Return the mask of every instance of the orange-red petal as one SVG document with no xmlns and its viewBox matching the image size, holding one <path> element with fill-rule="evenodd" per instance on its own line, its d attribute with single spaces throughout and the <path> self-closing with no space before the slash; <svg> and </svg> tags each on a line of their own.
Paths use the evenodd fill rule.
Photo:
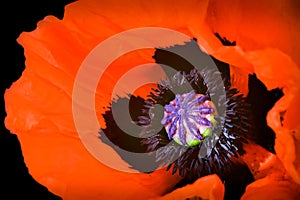
<svg viewBox="0 0 300 200">
<path fill-rule="evenodd" d="M 275 200 L 294 200 L 299 199 L 300 195 L 300 187 L 291 180 L 279 173 L 274 173 L 264 178 L 257 180 L 249 185 L 247 187 L 245 193 L 242 197 L 241 200 L 265 200 L 270 199 Z"/>
<path fill-rule="evenodd" d="M 172 1 L 121 1 L 103 1 L 81 0 L 66 6 L 64 19 L 60 20 L 52 16 L 48 16 L 43 20 L 39 22 L 36 30 L 21 34 L 17 41 L 25 48 L 26 66 L 21 78 L 12 85 L 6 92 L 5 96 L 7 116 L 5 123 L 8 129 L 17 134 L 21 143 L 26 163 L 33 177 L 52 191 L 66 199 L 118 199 L 123 198 L 134 199 L 155 197 L 167 191 L 179 180 L 179 176 L 173 176 L 164 170 L 160 170 L 150 174 L 130 174 L 112 169 L 99 162 L 85 149 L 77 134 L 72 114 L 72 94 L 74 79 L 83 60 L 94 47 L 102 41 L 115 34 L 128 29 L 147 26 L 154 26 L 174 29 L 193 36 L 189 30 L 189 26 L 198 26 L 204 18 L 207 2 L 191 1 L 187 4 L 185 1 L 177 2 L 175 7 Z M 109 74 L 114 75 L 118 72 L 118 78 L 127 70 L 144 61 L 149 62 L 142 53 L 132 54 L 113 63 L 112 70 Z M 105 91 L 98 87 L 96 98 L 106 96 L 106 100 L 100 99 L 97 107 L 108 106 L 108 98 L 111 91 Z M 112 87 L 115 82 L 105 81 L 107 87 Z M 124 71 L 119 71 L 113 65 L 121 67 Z M 114 154 L 113 150 L 108 150 L 107 154 Z M 113 189 L 118 187 L 118 193 Z"/>
<path fill-rule="evenodd" d="M 185 199 L 191 199 L 196 198 L 194 199 L 202 198 L 200 199 L 218 200 L 222 200 L 224 197 L 225 188 L 221 181 L 217 175 L 210 175 L 198 179 L 197 181 L 190 185 L 188 185 L 182 188 L 180 188 L 162 197 L 153 199 L 154 200 L 166 200 Z"/>
<path fill-rule="evenodd" d="M 285 95 L 268 114 L 268 123 L 276 133 L 276 151 L 279 158 L 294 181 L 300 184 L 299 123 L 298 117 L 299 81 L 299 39 L 298 34 L 299 24 L 294 17 L 298 15 L 291 0 L 286 3 L 271 4 L 266 1 L 233 1 L 228 2 L 214 1 L 199 1 L 195 0 L 174 2 L 170 0 L 164 1 L 114 1 L 80 0 L 67 6 L 63 21 L 50 15 L 41 21 L 35 31 L 22 34 L 17 41 L 25 48 L 26 68 L 22 76 L 5 94 L 7 117 L 5 122 L 8 129 L 17 134 L 20 139 L 26 162 L 31 174 L 40 182 L 65 199 L 113 199 L 126 198 L 135 199 L 156 197 L 168 190 L 178 179 L 161 170 L 150 174 L 129 174 L 113 170 L 98 162 L 83 146 L 77 134 L 73 120 L 71 101 L 74 79 L 82 61 L 98 43 L 119 32 L 133 28 L 151 26 L 170 28 L 197 38 L 199 43 L 205 50 L 221 60 L 231 64 L 231 72 L 237 80 L 233 84 L 246 94 L 247 89 L 246 74 L 255 72 L 268 88 L 283 87 Z M 98 87 L 96 96 L 99 119 L 102 107 L 108 105 L 110 98 L 110 90 L 121 75 L 138 63 L 149 62 L 142 52 L 127 55 L 113 63 L 107 75 L 115 75 L 114 80 L 107 76 L 101 80 L 108 85 L 105 91 Z M 162 198 L 168 198 L 181 196 L 185 198 L 193 194 L 193 187 L 209 189 L 199 191 L 200 197 L 217 199 L 223 197 L 224 187 L 215 176 L 200 178 L 194 185 L 173 192 Z M 256 182 L 247 189 L 248 194 L 244 198 L 251 198 L 252 191 L 261 191 L 269 185 L 279 189 L 284 197 L 290 197 L 288 193 L 280 187 L 274 178 L 265 177 L 260 182 Z M 212 32 L 217 32 L 231 40 L 237 41 L 238 47 L 222 47 Z M 283 128 L 280 123 L 279 112 L 286 111 Z M 152 53 L 146 51 L 146 56 Z M 120 67 L 124 70 L 117 71 Z M 119 188 L 116 193 L 114 188 Z M 204 18 L 207 24 L 203 24 Z"/>
</svg>

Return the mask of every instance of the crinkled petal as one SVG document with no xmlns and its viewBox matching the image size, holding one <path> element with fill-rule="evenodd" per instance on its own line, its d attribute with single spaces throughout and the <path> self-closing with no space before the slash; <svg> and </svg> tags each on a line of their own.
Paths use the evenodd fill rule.
<svg viewBox="0 0 300 200">
<path fill-rule="evenodd" d="M 293 179 L 298 183 L 300 183 L 300 164 L 299 143 L 300 121 L 298 116 L 300 108 L 298 102 L 300 98 L 300 71 L 299 67 L 291 57 L 278 49 L 270 48 L 259 50 L 246 51 L 237 45 L 236 47 L 225 47 L 217 48 L 212 50 L 216 56 L 222 60 L 228 60 L 228 62 L 232 64 L 231 69 L 232 85 L 240 89 L 243 93 L 247 93 L 247 77 L 249 73 L 256 73 L 259 79 L 266 85 L 269 90 L 273 88 L 283 88 L 284 95 L 273 107 L 268 114 L 267 119 L 267 123 L 276 132 L 275 149 L 277 155 Z M 233 57 L 228 57 L 230 51 L 232 56 Z M 262 154 L 267 156 L 267 152 Z"/>
<path fill-rule="evenodd" d="M 264 50 L 247 52 L 245 56 L 253 65 L 258 76 L 266 85 L 270 89 L 276 87 L 283 88 L 284 96 L 275 105 L 268 114 L 267 119 L 268 125 L 276 132 L 275 149 L 277 155 L 282 162 L 286 169 L 290 174 L 291 177 L 298 183 L 300 183 L 300 179 L 299 162 L 300 158 L 297 153 L 297 146 L 299 142 L 296 135 L 299 131 L 299 125 L 300 123 L 298 115 L 298 110 L 299 104 L 295 102 L 299 101 L 300 83 L 300 70 L 290 57 L 276 49 L 266 49 Z M 283 122 L 282 120 L 280 115 L 283 115 Z"/>
<path fill-rule="evenodd" d="M 300 190 L 299 185 L 296 184 L 291 180 L 285 177 L 280 174 L 275 173 L 263 178 L 258 180 L 254 182 L 247 186 L 245 193 L 242 197 L 241 200 L 260 200 L 275 199 L 282 200 L 280 199 L 290 200 L 294 200 L 299 199 L 300 195 L 299 188 Z"/>
<path fill-rule="evenodd" d="M 271 2 L 268 0 L 257 1 L 247 0 L 242 1 L 234 0 L 225 1 L 211 0 L 209 3 L 207 13 L 213 13 L 206 16 L 206 21 L 212 31 L 217 32 L 223 37 L 225 37 L 231 41 L 234 41 L 246 51 L 269 48 L 278 48 L 286 54 L 291 55 L 291 58 L 298 64 L 300 63 L 299 50 L 300 37 L 298 37 L 300 28 L 300 24 L 298 23 L 299 15 L 298 9 L 299 7 L 299 2 L 292 0 Z"/>
<path fill-rule="evenodd" d="M 170 193 L 158 198 L 152 199 L 155 200 L 164 200 L 185 199 L 201 199 L 218 200 L 222 200 L 224 197 L 225 188 L 221 181 L 217 175 L 210 175 L 198 179 L 197 181 L 190 185 L 188 185 L 182 188 L 177 189 Z"/>
<path fill-rule="evenodd" d="M 148 174 L 129 174 L 111 169 L 96 160 L 84 147 L 76 131 L 72 113 L 72 93 L 75 77 L 82 62 L 92 49 L 103 40 L 122 31 L 134 28 L 152 26 L 169 28 L 193 36 L 189 30 L 191 26 L 198 26 L 203 21 L 207 5 L 207 1 L 181 1 L 176 3 L 169 1 L 112 1 L 80 0 L 66 6 L 64 19 L 60 20 L 52 16 L 48 16 L 38 23 L 36 30 L 22 33 L 17 41 L 25 48 L 26 66 L 21 78 L 12 85 L 6 92 L 5 96 L 7 116 L 5 122 L 7 128 L 18 135 L 21 143 L 26 163 L 33 177 L 52 191 L 66 199 L 116 199 L 125 198 L 132 199 L 153 197 L 164 193 L 178 181 L 178 177 L 171 175 L 163 170 Z M 135 66 L 144 62 L 154 61 L 151 57 L 154 51 L 146 50 L 142 52 L 133 52 L 118 59 L 109 67 L 105 76 L 100 80 L 95 97 L 97 113 L 100 123 L 103 107 L 108 106 L 111 100 L 111 90 L 119 78 L 127 71 Z M 162 43 L 162 47 L 182 42 L 175 40 L 171 43 Z M 147 78 L 149 71 L 144 71 L 138 76 Z M 113 150 L 108 150 L 107 154 L 114 154 Z M 87 130 L 96 134 L 98 130 Z M 118 193 L 113 189 L 118 187 Z"/>
<path fill-rule="evenodd" d="M 83 60 L 94 47 L 102 41 L 119 32 L 133 28 L 149 26 L 170 28 L 197 38 L 199 43 L 205 50 L 223 61 L 230 63 L 232 68 L 231 73 L 236 75 L 238 80 L 233 84 L 240 85 L 242 92 L 247 91 L 245 76 L 255 71 L 268 88 L 283 87 L 285 95 L 268 114 L 268 124 L 276 133 L 276 144 L 275 148 L 279 158 L 295 182 L 300 183 L 299 172 L 300 165 L 299 156 L 299 126 L 297 113 L 299 94 L 298 85 L 298 66 L 294 64 L 299 62 L 299 38 L 297 32 L 299 25 L 292 16 L 297 14 L 292 3 L 271 4 L 266 1 L 255 3 L 251 1 L 233 1 L 233 4 L 217 1 L 199 1 L 195 0 L 174 2 L 169 0 L 165 1 L 116 1 L 80 0 L 67 6 L 63 20 L 50 16 L 39 22 L 37 29 L 29 33 L 23 33 L 17 40 L 25 48 L 26 68 L 21 78 L 8 89 L 5 95 L 7 117 L 5 123 L 8 129 L 17 134 L 20 139 L 26 163 L 32 175 L 41 183 L 47 186 L 50 190 L 66 199 L 144 199 L 157 197 L 170 189 L 178 180 L 178 176 L 170 176 L 167 172 L 157 171 L 151 174 L 128 174 L 111 169 L 96 160 L 83 146 L 76 131 L 72 113 L 72 94 L 74 79 Z M 134 66 L 148 61 L 153 52 L 148 50 L 141 52 L 133 52 L 117 60 L 108 69 L 106 75 L 100 80 L 95 99 L 97 112 L 100 123 L 102 113 L 111 100 L 111 90 L 121 76 Z M 214 176 L 200 178 L 194 185 L 177 190 L 163 198 L 177 197 L 181 195 L 185 198 L 193 194 L 205 198 L 216 199 L 223 198 L 224 189 L 219 179 Z M 220 41 L 213 35 L 217 32 L 231 40 L 235 40 L 239 46 L 233 47 L 222 47 Z M 286 110 L 284 125 L 280 125 L 279 114 Z M 282 189 L 267 177 L 261 181 Z M 145 71 L 139 76 L 146 77 L 149 73 Z M 207 188 L 207 190 L 196 190 L 192 187 Z M 164 43 L 165 47 L 174 44 Z M 205 18 L 207 25 L 202 23 Z M 285 16 L 280 15 L 284 10 Z M 269 47 L 280 49 L 267 49 Z M 101 85 L 105 84 L 104 90 Z"/>
</svg>

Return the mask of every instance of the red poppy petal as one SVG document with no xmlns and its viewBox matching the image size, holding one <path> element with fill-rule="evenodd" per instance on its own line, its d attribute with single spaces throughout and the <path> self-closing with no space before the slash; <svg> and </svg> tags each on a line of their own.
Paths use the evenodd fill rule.
<svg viewBox="0 0 300 200">
<path fill-rule="evenodd" d="M 217 175 L 210 175 L 198 179 L 197 181 L 190 185 L 188 185 L 182 188 L 180 188 L 164 196 L 159 198 L 155 198 L 155 200 L 165 200 L 184 199 L 194 199 L 192 198 L 198 199 L 196 198 L 215 200 L 219 200 L 224 198 L 224 194 L 225 190 L 224 186 L 221 181 Z"/>
<path fill-rule="evenodd" d="M 300 108 L 299 107 L 298 101 L 300 97 L 300 71 L 298 66 L 292 58 L 278 49 L 268 48 L 260 50 L 245 51 L 239 46 L 233 47 L 224 47 L 212 49 L 213 55 L 222 60 L 227 60 L 231 65 L 231 76 L 233 80 L 232 84 L 238 88 L 242 93 L 247 93 L 247 77 L 249 73 L 256 73 L 259 79 L 266 85 L 268 89 L 279 88 L 283 88 L 284 95 L 271 110 L 268 114 L 267 120 L 268 124 L 276 133 L 276 141 L 275 148 L 278 156 L 293 179 L 298 183 L 300 183 L 300 158 L 298 153 L 299 145 L 299 140 L 300 122 L 298 117 Z M 245 156 L 249 163 L 253 163 L 253 158 L 248 158 L 257 153 L 258 149 L 254 148 L 255 149 L 248 148 L 253 152 Z M 264 161 L 260 165 L 260 167 L 270 164 Z M 284 119 L 282 123 L 280 116 L 284 112 Z"/>
<path fill-rule="evenodd" d="M 236 74 L 242 80 L 248 72 L 256 72 L 261 80 L 265 82 L 268 87 L 284 87 L 285 95 L 268 114 L 268 123 L 277 133 L 276 150 L 280 159 L 293 179 L 299 183 L 299 158 L 296 154 L 299 150 L 299 137 L 290 135 L 298 123 L 297 110 L 298 87 L 294 85 L 298 79 L 296 67 L 292 60 L 300 64 L 299 57 L 295 55 L 299 48 L 296 31 L 299 26 L 292 17 L 295 13 L 291 3 L 270 5 L 263 1 L 260 5 L 260 9 L 256 12 L 256 4 L 251 4 L 250 1 L 236 2 L 231 6 L 231 13 L 227 10 L 228 2 L 210 1 L 182 1 L 174 3 L 173 1 L 111 1 L 81 0 L 67 6 L 63 21 L 49 15 L 40 23 L 35 31 L 28 33 L 23 33 L 17 41 L 25 48 L 26 68 L 21 78 L 8 89 L 5 95 L 7 117 L 5 122 L 8 129 L 17 134 L 20 139 L 26 163 L 34 177 L 52 191 L 60 195 L 65 199 L 90 199 L 145 198 L 155 197 L 170 189 L 179 178 L 162 171 L 157 171 L 151 174 L 128 174 L 111 169 L 98 162 L 83 146 L 76 132 L 72 114 L 72 90 L 75 77 L 82 61 L 95 46 L 105 39 L 124 30 L 140 27 L 151 26 L 163 27 L 173 29 L 197 38 L 199 43 L 207 52 L 211 53 L 221 60 L 232 64 L 232 74 Z M 107 85 L 107 90 L 103 90 L 100 83 L 96 95 L 98 114 L 100 119 L 102 105 L 106 106 L 110 100 L 111 89 L 122 74 L 136 65 L 148 60 L 144 57 L 152 52 L 146 51 L 126 55 L 115 62 L 108 71 L 107 76 L 100 80 Z M 198 187 L 211 188 L 210 181 L 217 185 L 216 194 L 209 190 L 205 191 L 204 198 L 221 196 L 224 192 L 219 181 L 214 177 L 197 181 Z M 223 47 L 214 35 L 214 30 L 229 39 L 237 41 L 238 47 Z M 287 110 L 283 127 L 280 127 L 279 112 Z M 278 13 L 283 7 L 292 13 L 282 18 Z M 240 85 L 241 90 L 245 92 L 246 81 L 237 81 L 235 85 Z M 256 49 L 270 47 L 278 47 L 281 51 L 272 49 L 259 51 Z M 289 67 L 283 74 L 280 70 L 282 66 Z M 206 15 L 207 26 L 202 24 Z M 290 58 L 281 52 L 289 53 Z M 268 9 L 268 15 L 262 14 Z M 113 75 L 114 79 L 110 79 L 109 75 Z M 123 71 L 118 71 L 121 65 Z M 117 193 L 114 188 L 119 188 Z M 279 43 L 277 38 L 282 39 Z"/>
<path fill-rule="evenodd" d="M 299 86 L 300 84 L 300 70 L 290 57 L 276 49 L 264 49 L 266 50 L 247 52 L 244 56 L 254 65 L 255 72 L 258 76 L 266 85 L 269 89 L 277 87 L 283 88 L 284 95 L 275 105 L 268 114 L 267 119 L 268 125 L 276 132 L 275 149 L 279 158 L 283 163 L 287 170 L 297 183 L 300 183 L 300 172 L 295 165 L 295 164 L 300 158 L 296 152 L 296 144 L 299 142 L 292 136 L 293 132 L 298 132 L 300 128 L 295 125 L 299 124 L 298 111 L 298 104 L 294 102 L 297 101 L 300 90 Z M 280 113 L 287 112 L 281 125 Z"/>
<path fill-rule="evenodd" d="M 291 0 L 278 2 L 271 2 L 267 0 L 256 1 L 248 0 L 241 1 L 233 0 L 226 1 L 210 0 L 207 12 L 212 14 L 206 16 L 207 23 L 212 30 L 219 33 L 223 37 L 227 37 L 227 39 L 234 41 L 246 51 L 267 48 L 278 48 L 290 56 L 298 65 L 300 62 L 300 57 L 298 56 L 300 40 L 299 36 L 300 24 L 298 23 L 299 15 L 298 9 L 300 4 L 296 1 Z"/>
<path fill-rule="evenodd" d="M 145 198 L 154 197 L 167 191 L 178 181 L 179 177 L 171 175 L 162 169 L 151 174 L 129 174 L 111 169 L 97 161 L 83 146 L 76 131 L 72 114 L 72 92 L 74 80 L 81 63 L 91 50 L 102 41 L 115 34 L 127 29 L 148 26 L 155 26 L 175 29 L 190 35 L 189 26 L 198 26 L 204 17 L 207 2 L 192 1 L 188 4 L 184 1 L 175 3 L 165 1 L 149 2 L 109 1 L 105 2 L 82 0 L 66 6 L 64 19 L 60 20 L 52 16 L 47 17 L 38 23 L 37 29 L 29 33 L 22 33 L 17 41 L 25 48 L 26 66 L 21 78 L 12 85 L 6 92 L 5 96 L 7 116 L 5 123 L 8 129 L 17 134 L 21 143 L 26 163 L 33 177 L 52 191 L 66 199 L 91 199 L 100 198 L 104 199 L 125 198 Z M 121 76 L 122 72 L 113 66 L 121 66 L 125 71 L 145 60 L 146 55 L 140 52 L 138 54 L 126 55 L 112 65 L 112 69 L 108 74 Z M 102 88 L 98 88 L 96 98 L 102 95 L 109 92 L 101 92 Z M 104 106 L 107 101 L 101 100 L 96 107 Z M 106 81 L 107 87 L 111 87 L 114 82 Z M 111 149 L 108 154 L 115 154 Z M 163 43 L 163 45 L 174 45 L 169 43 Z M 118 192 L 114 191 L 114 188 L 118 188 Z M 148 58 L 150 53 L 146 53 Z"/>
<path fill-rule="evenodd" d="M 295 199 L 299 199 L 300 195 L 299 188 L 300 190 L 299 185 L 296 184 L 282 175 L 277 173 L 275 173 L 263 178 L 258 180 L 254 182 L 247 186 L 245 193 L 242 197 L 241 200 L 253 200 L 274 199 L 279 199 L 277 200 L 283 199 L 290 200 Z"/>
</svg>

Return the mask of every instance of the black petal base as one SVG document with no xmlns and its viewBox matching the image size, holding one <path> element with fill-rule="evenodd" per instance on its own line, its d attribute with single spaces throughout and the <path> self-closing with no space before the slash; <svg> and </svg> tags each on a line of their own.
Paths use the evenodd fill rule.
<svg viewBox="0 0 300 200">
<path fill-rule="evenodd" d="M 253 119 L 255 126 L 253 126 L 254 130 L 254 134 L 251 139 L 256 143 L 263 147 L 270 152 L 276 153 L 274 148 L 275 142 L 275 133 L 267 124 L 266 118 L 269 111 L 280 98 L 284 95 L 282 89 L 276 88 L 269 91 L 263 83 L 259 80 L 255 74 L 251 74 L 253 75 L 249 75 L 249 79 L 248 84 L 249 92 L 247 96 L 247 102 L 251 105 L 251 109 L 253 114 Z"/>
</svg>

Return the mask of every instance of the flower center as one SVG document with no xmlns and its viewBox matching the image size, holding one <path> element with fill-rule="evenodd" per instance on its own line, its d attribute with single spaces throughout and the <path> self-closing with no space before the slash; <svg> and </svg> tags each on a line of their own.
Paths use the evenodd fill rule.
<svg viewBox="0 0 300 200">
<path fill-rule="evenodd" d="M 217 121 L 213 118 L 216 114 L 216 110 L 214 104 L 209 100 L 207 96 L 201 94 L 197 94 L 193 91 L 181 95 L 176 93 L 175 99 L 168 104 L 164 106 L 164 116 L 161 122 L 164 126 L 168 134 L 169 139 L 172 139 L 176 142 L 181 145 L 188 146 L 195 146 L 199 144 L 204 141 L 207 137 L 211 135 L 213 127 L 214 127 Z"/>
</svg>

